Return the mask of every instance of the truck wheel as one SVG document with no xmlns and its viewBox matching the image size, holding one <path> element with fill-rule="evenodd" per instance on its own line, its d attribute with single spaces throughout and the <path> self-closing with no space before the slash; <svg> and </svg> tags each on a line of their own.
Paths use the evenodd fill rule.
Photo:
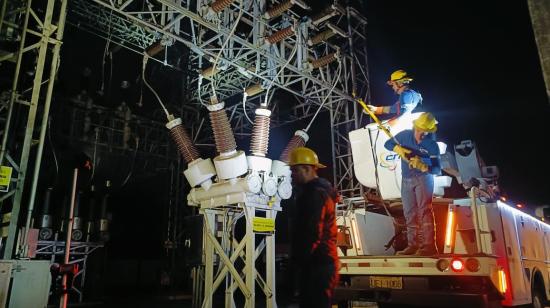
<svg viewBox="0 0 550 308">
<path fill-rule="evenodd" d="M 544 308 L 544 296 L 540 290 L 541 289 L 536 288 L 532 290 L 532 303 L 530 306 L 530 307 L 535 308 Z"/>
</svg>

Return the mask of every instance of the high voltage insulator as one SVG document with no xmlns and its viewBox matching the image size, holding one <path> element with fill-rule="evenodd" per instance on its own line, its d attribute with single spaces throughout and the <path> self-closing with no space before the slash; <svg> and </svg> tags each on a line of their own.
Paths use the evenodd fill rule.
<svg viewBox="0 0 550 308">
<path fill-rule="evenodd" d="M 176 118 L 165 125 L 170 130 L 170 134 L 172 138 L 176 144 L 178 150 L 186 162 L 189 163 L 199 158 L 198 152 L 192 143 L 191 139 L 185 129 L 180 118 Z"/>
<path fill-rule="evenodd" d="M 286 0 L 288 1 L 283 1 L 269 9 L 264 15 L 265 19 L 272 19 L 277 17 L 281 15 L 286 11 L 288 10 L 295 4 L 305 9 L 309 10 L 310 8 L 306 3 L 300 0 Z"/>
<path fill-rule="evenodd" d="M 152 57 L 156 55 L 165 49 L 165 47 L 166 46 L 162 45 L 161 41 L 158 41 L 146 48 L 145 53 L 150 57 Z"/>
<path fill-rule="evenodd" d="M 333 29 L 328 29 L 316 35 L 310 39 L 308 41 L 308 45 L 311 46 L 316 45 L 322 42 L 327 40 L 335 35 L 335 33 L 331 30 Z"/>
<path fill-rule="evenodd" d="M 310 66 L 313 69 L 319 68 L 327 65 L 337 60 L 337 52 L 333 52 L 318 59 L 311 61 Z"/>
<path fill-rule="evenodd" d="M 280 3 L 274 6 L 267 11 L 264 15 L 266 19 L 271 19 L 279 16 L 289 9 L 293 6 L 293 4 L 291 0 L 287 0 Z"/>
<path fill-rule="evenodd" d="M 341 29 L 335 25 L 331 23 L 327 23 L 326 25 L 328 29 L 318 34 L 312 38 L 308 40 L 308 45 L 311 46 L 316 45 L 320 43 L 329 39 L 337 34 L 341 36 L 342 37 L 347 37 L 347 34 Z"/>
<path fill-rule="evenodd" d="M 216 67 L 215 69 L 213 65 L 202 70 L 200 74 L 201 74 L 203 78 L 211 78 L 219 72 L 219 69 Z"/>
<path fill-rule="evenodd" d="M 225 109 L 220 109 L 209 112 L 209 114 L 216 144 L 216 148 L 219 153 L 230 153 L 235 151 L 237 146 L 235 140 L 234 135 L 227 116 Z"/>
<path fill-rule="evenodd" d="M 318 25 L 334 16 L 339 15 L 344 15 L 345 11 L 343 7 L 337 4 L 333 4 L 325 9 L 319 14 L 313 17 L 312 20 L 313 25 L 317 26 Z"/>
<path fill-rule="evenodd" d="M 256 115 L 253 128 L 250 148 L 253 155 L 265 157 L 267 153 L 268 149 L 269 138 L 270 120 L 271 111 L 269 109 L 258 108 L 256 111 Z"/>
<path fill-rule="evenodd" d="M 251 97 L 261 93 L 266 90 L 261 86 L 263 85 L 260 84 L 257 84 L 250 86 L 245 89 L 245 92 L 247 96 Z"/>
<path fill-rule="evenodd" d="M 273 44 L 277 43 L 290 36 L 294 33 L 294 26 L 289 26 L 272 34 L 265 39 L 267 43 L 272 44 Z"/>
<path fill-rule="evenodd" d="M 279 160 L 286 163 L 289 163 L 290 159 L 290 155 L 291 151 L 295 149 L 295 148 L 302 147 L 305 145 L 309 138 L 308 134 L 304 131 L 302 130 L 297 130 L 294 135 L 289 142 L 282 153 Z"/>
<path fill-rule="evenodd" d="M 213 3 L 212 3 L 211 7 L 214 12 L 218 13 L 227 7 L 232 3 L 235 1 L 233 0 L 218 0 Z"/>
</svg>

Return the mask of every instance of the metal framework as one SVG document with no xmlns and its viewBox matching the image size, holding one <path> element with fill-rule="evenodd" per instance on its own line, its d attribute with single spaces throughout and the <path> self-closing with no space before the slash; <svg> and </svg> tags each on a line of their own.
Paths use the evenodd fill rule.
<svg viewBox="0 0 550 308">
<path fill-rule="evenodd" d="M 32 6 L 32 0 L 25 1 L 3 1 L 1 10 L 0 34 L 9 40 L 19 41 L 18 51 L 14 53 L 5 53 L 1 60 L 10 60 L 15 62 L 15 73 L 7 107 L 3 109 L 4 127 L 0 152 L 0 165 L 7 161 L 17 175 L 15 182 L 10 191 L 0 197 L 0 201 L 3 205 L 7 199 L 11 198 L 12 207 L 11 218 L 7 233 L 1 236 L 7 236 L 4 246 L 3 258 L 8 259 L 12 258 L 14 245 L 18 230 L 18 222 L 27 172 L 32 171 L 33 175 L 30 188 L 28 210 L 32 213 L 41 162 L 47 124 L 54 82 L 58 67 L 59 55 L 63 37 L 67 7 L 67 0 L 58 1 L 50 0 Z M 24 139 L 20 146 L 20 153 L 9 152 L 8 145 L 8 139 L 17 133 L 12 123 L 15 106 L 27 106 L 26 123 L 24 130 Z M 36 60 L 34 76 L 30 94 L 22 88 L 20 82 L 24 56 L 32 51 L 36 53 Z M 36 157 L 33 170 L 28 170 L 31 147 L 36 144 Z M 36 122 L 40 123 L 39 137 L 34 136 Z M 29 229 L 31 219 L 31 215 L 27 215 L 25 231 Z M 44 80 L 44 73 L 47 67 L 50 63 L 48 79 Z M 47 93 L 41 97 L 42 87 L 45 83 Z M 26 243 L 26 233 L 23 237 L 24 246 Z"/>
<path fill-rule="evenodd" d="M 361 115 L 354 102 L 353 95 L 365 99 L 369 96 L 366 47 L 366 21 L 357 10 L 334 3 L 317 16 L 311 18 L 303 16 L 289 8 L 298 3 L 303 9 L 307 6 L 300 1 L 239 0 L 235 1 L 187 0 L 74 0 L 71 10 L 70 22 L 85 30 L 139 53 L 156 50 L 154 60 L 175 67 L 169 56 L 169 48 L 184 48 L 190 51 L 188 82 L 193 98 L 184 105 L 199 112 L 212 101 L 224 101 L 236 136 L 247 134 L 252 126 L 247 116 L 247 106 L 252 110 L 263 101 L 273 112 L 272 127 L 316 117 L 319 111 L 328 111 L 330 115 L 330 140 L 332 147 L 334 182 L 344 198 L 356 198 L 362 195 L 362 187 L 354 178 L 348 132 L 361 126 Z M 242 193 L 218 199 L 207 199 L 198 204 L 200 213 L 204 215 L 204 267 L 196 267 L 194 277 L 204 280 L 204 300 L 195 299 L 194 304 L 202 303 L 202 307 L 212 307 L 215 290 L 225 281 L 225 307 L 235 307 L 233 294 L 238 289 L 244 296 L 246 307 L 254 307 L 256 281 L 265 294 L 267 307 L 276 307 L 275 294 L 274 235 L 265 235 L 259 245 L 252 225 L 256 214 L 274 219 L 280 208 L 278 202 L 272 206 L 266 196 Z M 271 103 L 271 97 L 276 90 L 285 91 L 297 99 L 288 112 L 281 112 L 281 106 Z M 239 242 L 233 237 L 230 225 L 244 215 L 246 223 L 246 234 Z M 255 260 L 264 249 L 266 258 L 266 275 L 256 272 Z M 200 134 L 210 133 L 203 129 L 204 119 L 185 124 Z M 249 97 L 243 93 L 253 88 L 257 89 Z M 201 284 L 195 282 L 196 289 L 202 289 Z M 236 266 L 242 260 L 243 267 Z"/>
<path fill-rule="evenodd" d="M 351 155 L 347 132 L 360 126 L 361 114 L 353 102 L 352 95 L 366 99 L 369 95 L 366 44 L 366 20 L 356 9 L 335 3 L 326 8 L 320 15 L 309 18 L 298 14 L 291 9 L 283 11 L 280 17 L 266 18 L 266 12 L 278 5 L 280 1 L 253 0 L 227 1 L 228 6 L 218 11 L 212 9 L 213 1 L 163 0 L 153 1 L 131 0 L 122 1 L 104 0 L 74 0 L 70 8 L 69 21 L 90 32 L 139 53 L 157 41 L 165 47 L 165 52 L 158 54 L 156 60 L 170 66 L 174 65 L 167 56 L 167 50 L 179 44 L 191 50 L 189 80 L 190 88 L 193 92 L 192 101 L 187 103 L 188 107 L 200 110 L 213 94 L 213 87 L 219 101 L 225 101 L 230 114 L 234 131 L 238 134 L 248 134 L 251 124 L 246 118 L 241 98 L 244 89 L 256 85 L 261 85 L 264 91 L 245 102 L 249 111 L 265 99 L 266 88 L 270 88 L 270 97 L 276 89 L 285 91 L 296 97 L 296 102 L 286 114 L 279 114 L 279 105 L 269 106 L 273 111 L 272 128 L 312 117 L 323 103 L 322 110 L 330 112 L 331 141 L 333 146 L 334 182 L 345 197 L 354 197 L 362 194 L 360 185 L 353 177 Z M 269 40 L 288 27 L 293 27 L 293 34 L 277 39 Z M 338 30 L 319 39 L 315 38 L 333 28 Z M 197 127 L 198 121 L 187 125 Z"/>
<path fill-rule="evenodd" d="M 79 297 L 79 302 L 83 302 L 83 290 L 85 285 L 87 264 L 87 259 L 90 254 L 99 248 L 103 248 L 103 243 L 95 242 L 72 242 L 70 250 L 71 259 L 69 264 L 78 264 L 78 271 L 73 278 L 73 284 L 71 290 L 77 293 Z M 62 262 L 65 251 L 65 241 L 57 241 L 58 234 L 56 232 L 54 241 L 38 241 L 37 244 L 36 255 L 49 257 L 51 263 Z"/>
<path fill-rule="evenodd" d="M 228 195 L 223 201 L 216 200 L 215 205 L 211 204 L 211 200 L 204 200 L 200 206 L 200 212 L 204 217 L 204 226 L 203 230 L 205 243 L 204 247 L 204 267 L 197 267 L 198 273 L 193 274 L 204 278 L 204 295 L 202 299 L 194 299 L 195 305 L 200 303 L 202 307 L 214 307 L 213 295 L 218 288 L 225 283 L 225 307 L 235 307 L 234 294 L 238 289 L 244 297 L 244 307 L 255 307 L 257 285 L 265 295 L 266 307 L 270 308 L 277 307 L 276 301 L 275 276 L 275 232 L 258 232 L 255 227 L 256 218 L 275 220 L 277 212 L 281 211 L 280 200 L 270 201 L 270 197 L 241 192 Z M 237 221 L 243 217 L 245 218 L 246 230 L 245 234 L 240 240 L 234 236 L 234 228 Z M 256 261 L 264 254 L 266 265 L 262 274 L 256 267 Z M 195 285 L 194 295 L 200 297 L 202 289 L 200 283 Z M 241 260 L 243 265 L 238 267 Z"/>
<path fill-rule="evenodd" d="M 361 125 L 360 117 L 353 95 L 365 99 L 369 96 L 366 49 L 366 20 L 355 8 L 335 3 L 330 5 L 317 16 L 309 17 L 300 15 L 307 6 L 303 1 L 251 0 L 73 0 L 70 4 L 69 23 L 142 55 L 151 50 L 161 51 L 147 55 L 152 59 L 165 65 L 180 69 L 169 56 L 169 50 L 189 50 L 188 84 L 192 94 L 191 100 L 183 103 L 185 109 L 181 116 L 194 133 L 194 140 L 212 140 L 208 130 L 202 129 L 205 120 L 199 116 L 205 105 L 214 98 L 226 103 L 234 131 L 238 134 L 248 134 L 251 126 L 246 111 L 255 109 L 262 102 L 273 111 L 272 127 L 317 117 L 318 111 L 328 111 L 330 115 L 330 141 L 332 145 L 334 182 L 345 199 L 362 195 L 362 188 L 354 178 L 350 147 L 347 133 Z M 204 288 L 205 295 L 202 307 L 212 306 L 212 295 L 222 281 L 226 281 L 226 307 L 234 306 L 232 293 L 238 288 L 245 297 L 246 307 L 253 307 L 255 303 L 255 286 L 257 281 L 265 294 L 267 307 L 275 307 L 274 235 L 266 235 L 259 245 L 252 224 L 256 215 L 274 219 L 280 208 L 277 200 L 273 201 L 265 196 L 242 192 L 232 198 L 230 194 L 216 207 L 200 204 L 200 210 L 205 218 L 205 236 L 209 243 L 205 245 Z M 42 74 L 42 68 L 36 79 L 26 131 L 25 145 L 21 156 L 24 163 L 19 165 L 19 181 L 24 179 L 32 134 Z M 54 43 L 54 59 L 52 68 L 56 67 L 63 27 L 60 19 L 59 27 L 42 27 L 40 49 L 38 60 L 43 65 L 48 43 Z M 234 219 L 241 215 L 246 216 L 246 235 L 239 243 L 224 229 L 217 228 L 219 218 Z M 297 100 L 289 109 L 283 112 L 281 106 L 273 103 L 271 98 L 275 91 L 283 91 Z M 255 270 L 255 259 L 265 250 L 267 267 L 265 277 Z M 54 0 L 49 0 L 45 21 L 40 25 L 50 25 Z M 17 74 L 9 110 L 17 98 Z M 22 185 L 16 185 L 15 199 L 20 203 Z M 48 39 L 52 29 L 58 30 L 56 40 Z M 15 234 L 16 220 L 11 219 L 10 234 Z M 243 92 L 253 88 L 258 90 L 243 98 Z M 37 15 L 31 12 L 29 0 L 26 17 Z M 239 268 L 235 262 L 244 258 L 244 267 Z M 21 51 L 28 49 L 23 35 Z M 42 125 L 47 124 L 47 107 Z M 31 211 L 35 187 L 31 191 Z M 218 274 L 214 274 L 214 265 L 218 263 Z M 51 81 L 55 75 L 55 69 L 51 69 Z M 39 146 L 43 146 L 42 128 Z M 314 136 L 328 141 L 328 136 Z M 3 143 L 1 156 L 6 151 Z M 51 97 L 51 86 L 47 94 Z"/>
</svg>

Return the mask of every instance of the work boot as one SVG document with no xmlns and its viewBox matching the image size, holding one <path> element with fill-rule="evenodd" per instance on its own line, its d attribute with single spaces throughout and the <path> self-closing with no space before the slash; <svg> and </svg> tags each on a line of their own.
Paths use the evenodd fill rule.
<svg viewBox="0 0 550 308">
<path fill-rule="evenodd" d="M 396 255 L 413 255 L 417 252 L 418 248 L 419 247 L 413 246 L 407 246 L 406 248 L 400 251 L 396 252 Z"/>
<path fill-rule="evenodd" d="M 417 250 L 415 254 L 415 255 L 420 256 L 433 256 L 438 254 L 438 252 L 436 248 L 432 246 L 430 247 L 423 247 Z"/>
</svg>

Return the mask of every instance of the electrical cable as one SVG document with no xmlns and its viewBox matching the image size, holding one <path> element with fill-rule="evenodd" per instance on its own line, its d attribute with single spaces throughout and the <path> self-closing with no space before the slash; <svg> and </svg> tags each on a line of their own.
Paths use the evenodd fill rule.
<svg viewBox="0 0 550 308">
<path fill-rule="evenodd" d="M 378 158 L 376 154 L 376 145 L 380 134 L 380 130 L 377 131 L 374 143 L 371 137 L 370 130 L 368 132 L 370 143 L 371 141 L 371 149 L 373 157 L 375 175 L 375 179 L 377 188 L 377 191 L 380 192 L 380 182 L 377 165 L 378 167 Z M 392 220 L 395 226 L 403 226 L 397 220 L 390 212 L 385 204 L 382 200 L 382 204 L 386 213 Z"/>
<path fill-rule="evenodd" d="M 164 104 L 163 104 L 161 99 L 157 93 L 151 86 L 147 81 L 145 77 L 145 73 L 146 67 L 149 57 L 144 51 L 143 65 L 142 68 L 142 79 L 145 84 L 155 96 L 157 99 L 162 108 L 165 113 L 167 118 L 169 119 L 171 117 L 169 113 Z"/>
<path fill-rule="evenodd" d="M 200 74 L 197 83 L 198 81 L 198 94 L 197 92 L 199 102 L 202 106 L 207 107 L 208 105 L 203 102 L 201 95 L 201 89 L 203 77 Z"/>
<path fill-rule="evenodd" d="M 295 54 L 296 54 L 297 48 L 298 45 L 296 44 L 294 48 L 289 57 L 288 61 L 284 64 L 276 75 L 271 81 L 266 91 L 265 99 L 263 104 L 260 105 L 263 107 L 267 107 L 268 103 L 268 100 L 269 92 L 271 89 L 274 83 L 274 82 L 283 71 L 286 66 L 291 62 Z"/>
<path fill-rule="evenodd" d="M 55 147 L 52 141 L 51 134 L 51 118 L 48 118 L 48 125 L 47 130 L 48 128 L 47 134 L 48 132 L 48 138 L 51 148 L 54 159 L 56 169 L 56 173 L 54 179 L 54 181 L 52 187 L 55 187 L 57 183 L 58 179 L 59 171 L 59 164 L 57 158 L 56 152 L 55 151 Z"/>
<path fill-rule="evenodd" d="M 243 89 L 243 100 L 242 102 L 243 112 L 246 118 L 250 124 L 254 124 L 254 123 L 250 118 L 247 113 L 246 108 L 246 103 L 248 95 L 246 93 L 245 89 Z"/>
<path fill-rule="evenodd" d="M 110 35 L 107 39 L 107 42 L 105 46 L 104 51 L 102 58 L 102 64 L 101 77 L 101 81 L 100 92 L 103 93 L 104 93 L 105 78 L 105 61 L 107 54 L 108 49 L 110 41 Z"/>
<path fill-rule="evenodd" d="M 315 120 L 317 116 L 320 112 L 324 105 L 327 101 L 333 91 L 338 83 L 341 73 L 341 62 L 339 61 L 338 71 L 337 76 L 335 80 L 334 84 L 330 90 L 327 94 L 325 98 L 312 118 L 310 122 L 304 131 L 307 132 L 309 132 L 308 131 Z"/>
<path fill-rule="evenodd" d="M 137 153 L 139 146 L 139 138 L 136 138 L 136 147 L 134 153 L 134 154 L 130 168 L 129 172 L 127 176 L 121 185 L 120 188 L 124 187 L 128 181 L 132 174 L 135 163 L 136 157 L 137 157 Z"/>
<path fill-rule="evenodd" d="M 222 45 L 216 57 L 214 62 L 212 71 L 215 72 L 216 67 L 220 57 L 222 53 L 230 39 L 234 34 L 241 18 L 244 12 L 243 6 L 244 4 L 244 0 L 240 0 L 239 13 L 239 14 L 234 24 L 232 29 L 228 35 L 226 39 Z M 213 95 L 216 96 L 215 89 L 214 85 L 213 87 L 212 85 Z M 215 79 L 214 75 L 212 79 Z"/>
<path fill-rule="evenodd" d="M 97 145 L 99 133 L 99 129 L 97 127 L 95 131 L 95 136 L 94 149 L 92 161 L 92 172 L 90 177 L 89 184 L 91 184 L 93 180 L 95 174 L 96 164 L 96 159 Z"/>
</svg>

